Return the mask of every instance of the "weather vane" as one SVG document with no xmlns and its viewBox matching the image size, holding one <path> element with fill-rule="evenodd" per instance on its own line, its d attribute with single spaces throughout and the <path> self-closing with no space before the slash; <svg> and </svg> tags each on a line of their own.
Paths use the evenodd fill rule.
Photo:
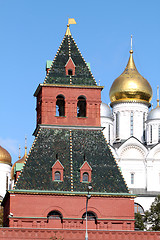
<svg viewBox="0 0 160 240">
<path fill-rule="evenodd" d="M 74 18 L 68 18 L 68 21 L 66 33 L 65 35 L 66 35 L 70 36 L 71 34 L 71 33 L 69 28 L 70 24 L 76 24 L 76 22 Z"/>
</svg>

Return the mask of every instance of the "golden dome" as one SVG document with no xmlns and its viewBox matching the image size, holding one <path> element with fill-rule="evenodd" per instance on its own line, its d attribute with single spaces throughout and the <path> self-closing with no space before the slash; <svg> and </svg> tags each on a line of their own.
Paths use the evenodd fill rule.
<svg viewBox="0 0 160 240">
<path fill-rule="evenodd" d="M 134 51 L 130 50 L 130 57 L 127 65 L 123 73 L 116 79 L 115 80 L 112 85 L 109 93 L 111 102 L 111 107 L 114 103 L 119 102 L 129 101 L 140 102 L 145 102 L 149 104 L 152 98 L 152 89 L 148 81 L 141 75 L 140 74 L 136 68 L 133 58 L 133 52 Z"/>
<path fill-rule="evenodd" d="M 0 146 L 0 163 L 3 163 L 11 165 L 11 156 L 7 150 Z"/>
</svg>

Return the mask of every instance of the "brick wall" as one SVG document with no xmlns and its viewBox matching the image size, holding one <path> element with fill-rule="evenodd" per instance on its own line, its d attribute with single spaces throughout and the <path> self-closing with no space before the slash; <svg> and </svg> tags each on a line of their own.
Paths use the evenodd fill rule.
<svg viewBox="0 0 160 240">
<path fill-rule="evenodd" d="M 26 239 L 24 240 L 35 239 L 39 240 L 46 239 L 54 239 L 55 234 L 56 235 L 58 239 L 71 240 L 84 240 L 85 238 L 85 230 L 69 230 L 65 229 L 61 230 L 55 229 L 36 229 L 14 228 L 0 228 L 0 240 L 17 240 Z M 89 230 L 88 233 L 88 239 L 91 240 L 122 240 L 159 240 L 160 238 L 160 232 L 152 232 L 130 231 L 116 231 L 94 230 Z"/>
</svg>

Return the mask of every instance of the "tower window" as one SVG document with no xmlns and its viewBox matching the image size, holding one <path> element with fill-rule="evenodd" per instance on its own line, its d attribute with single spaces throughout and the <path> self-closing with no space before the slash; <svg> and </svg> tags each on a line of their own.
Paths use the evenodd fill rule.
<svg viewBox="0 0 160 240">
<path fill-rule="evenodd" d="M 84 96 L 80 96 L 78 97 L 77 108 L 77 117 L 86 117 L 86 100 Z"/>
<path fill-rule="evenodd" d="M 65 116 L 65 99 L 63 95 L 59 95 L 55 98 L 57 99 L 56 104 L 56 116 Z"/>
<path fill-rule="evenodd" d="M 73 75 L 73 73 L 72 69 L 68 69 L 68 75 L 71 76 Z"/>
<path fill-rule="evenodd" d="M 133 112 L 131 112 L 130 119 L 130 133 L 132 137 L 133 135 Z"/>
<path fill-rule="evenodd" d="M 134 184 L 134 179 L 135 181 L 134 177 L 134 173 L 131 173 L 131 184 Z"/>
<path fill-rule="evenodd" d="M 83 172 L 83 180 L 84 182 L 88 182 L 89 180 L 89 175 L 86 171 L 84 174 Z"/>
<path fill-rule="evenodd" d="M 60 181 L 61 180 L 61 176 L 59 171 L 56 171 L 55 174 L 55 180 Z"/>
</svg>

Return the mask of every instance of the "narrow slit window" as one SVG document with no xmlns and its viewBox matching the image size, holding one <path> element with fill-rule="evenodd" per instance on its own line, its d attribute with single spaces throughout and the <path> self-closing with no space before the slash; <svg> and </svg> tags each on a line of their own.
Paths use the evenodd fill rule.
<svg viewBox="0 0 160 240">
<path fill-rule="evenodd" d="M 131 184 L 134 184 L 134 179 L 135 181 L 134 177 L 134 173 L 131 173 Z"/>
<path fill-rule="evenodd" d="M 119 137 L 119 128 L 120 120 L 119 119 L 120 113 L 118 113 L 120 112 L 116 113 L 116 139 L 120 138 Z"/>
<path fill-rule="evenodd" d="M 150 127 L 150 143 L 152 143 L 152 124 Z"/>
<path fill-rule="evenodd" d="M 160 125 L 158 128 L 158 142 L 160 142 Z"/>
<path fill-rule="evenodd" d="M 132 137 L 133 135 L 133 112 L 131 112 L 130 119 L 130 133 Z"/>
</svg>

